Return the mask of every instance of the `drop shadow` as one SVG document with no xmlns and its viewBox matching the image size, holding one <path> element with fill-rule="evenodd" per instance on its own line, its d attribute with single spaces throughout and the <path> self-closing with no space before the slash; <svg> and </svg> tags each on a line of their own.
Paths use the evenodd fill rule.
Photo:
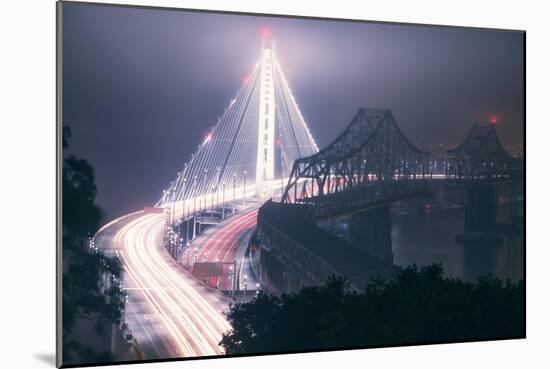
<svg viewBox="0 0 550 369">
<path fill-rule="evenodd" d="M 55 354 L 49 353 L 34 353 L 34 358 L 39 361 L 49 365 L 53 367 L 56 367 L 56 359 Z"/>
</svg>

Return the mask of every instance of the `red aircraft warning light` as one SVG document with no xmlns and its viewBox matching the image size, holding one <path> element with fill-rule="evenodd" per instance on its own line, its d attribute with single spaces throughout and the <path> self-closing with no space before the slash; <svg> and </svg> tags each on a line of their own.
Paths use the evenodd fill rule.
<svg viewBox="0 0 550 369">
<path fill-rule="evenodd" d="M 492 116 L 490 122 L 491 120 L 491 124 L 494 125 L 497 123 L 497 118 L 494 116 Z"/>
<path fill-rule="evenodd" d="M 203 144 L 205 144 L 211 140 L 213 135 L 213 133 L 214 132 L 210 131 L 206 134 L 204 141 L 203 140 Z"/>
<path fill-rule="evenodd" d="M 271 30 L 268 28 L 264 28 L 266 27 L 262 28 L 261 33 L 263 38 L 266 38 L 271 37 Z"/>
</svg>

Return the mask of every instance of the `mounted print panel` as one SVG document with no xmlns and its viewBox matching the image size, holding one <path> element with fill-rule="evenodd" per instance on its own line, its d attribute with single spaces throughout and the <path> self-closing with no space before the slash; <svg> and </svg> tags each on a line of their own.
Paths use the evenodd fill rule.
<svg viewBox="0 0 550 369">
<path fill-rule="evenodd" d="M 516 31 L 131 6 L 58 2 L 58 197 L 58 367 L 171 360 L 509 339 L 525 338 L 525 31 Z"/>
</svg>

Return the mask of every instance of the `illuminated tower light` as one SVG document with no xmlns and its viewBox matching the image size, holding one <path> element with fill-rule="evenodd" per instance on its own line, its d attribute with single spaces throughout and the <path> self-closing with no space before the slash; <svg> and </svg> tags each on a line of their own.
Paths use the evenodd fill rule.
<svg viewBox="0 0 550 369">
<path fill-rule="evenodd" d="M 176 201 L 184 200 L 189 197 L 199 198 L 206 187 L 208 180 L 204 180 L 202 185 L 184 189 L 179 186 L 181 178 L 192 176 L 200 166 L 210 167 L 213 159 L 220 147 L 218 142 L 226 142 L 227 138 L 221 137 L 207 145 L 213 137 L 213 133 L 225 124 L 234 124 L 235 109 L 243 109 L 241 97 L 251 93 L 260 93 L 258 105 L 268 104 L 268 108 L 264 110 L 264 106 L 258 106 L 257 114 L 262 116 L 257 118 L 258 129 L 256 149 L 256 175 L 259 179 L 257 182 L 256 193 L 262 197 L 272 195 L 272 189 L 274 176 L 275 152 L 276 147 L 274 143 L 276 126 L 276 113 L 275 74 L 281 81 L 284 95 L 288 97 L 292 108 L 292 115 L 290 123 L 305 133 L 305 141 L 297 144 L 302 145 L 308 145 L 317 153 L 318 147 L 305 121 L 287 81 L 276 58 L 273 41 L 270 33 L 263 38 L 264 44 L 260 61 L 255 64 L 252 72 L 248 76 L 248 83 L 242 84 L 234 98 L 229 101 L 229 105 L 217 121 L 211 132 L 198 147 L 198 151 L 192 155 L 187 167 L 178 175 L 176 187 L 179 191 L 176 197 Z M 171 200 L 164 196 L 157 204 L 162 204 Z M 292 156 L 289 160 L 296 160 Z M 260 87 L 253 92 L 256 86 Z"/>
<path fill-rule="evenodd" d="M 260 65 L 260 92 L 258 122 L 258 132 L 256 166 L 256 194 L 263 197 L 272 196 L 275 165 L 274 155 L 275 149 L 274 145 L 275 137 L 275 112 L 277 108 L 275 104 L 275 91 L 273 77 L 273 66 L 276 62 L 275 52 L 273 44 L 273 40 L 265 38 L 264 41 Z"/>
</svg>

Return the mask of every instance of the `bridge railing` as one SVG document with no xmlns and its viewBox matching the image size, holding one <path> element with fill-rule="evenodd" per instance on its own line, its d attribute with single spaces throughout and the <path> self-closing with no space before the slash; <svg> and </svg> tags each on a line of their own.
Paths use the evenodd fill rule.
<svg viewBox="0 0 550 369">
<path fill-rule="evenodd" d="M 309 210 L 308 217 L 316 219 L 345 214 L 386 202 L 395 201 L 405 197 L 420 195 L 429 192 L 429 178 L 421 178 L 416 180 L 411 179 L 396 181 L 387 181 L 373 182 L 367 185 L 357 187 L 353 190 L 339 192 L 299 199 L 296 204 L 307 205 Z"/>
<path fill-rule="evenodd" d="M 507 182 L 517 180 L 522 178 L 524 174 L 523 166 L 519 163 L 505 167 L 474 168 L 469 168 L 461 166 L 451 166 L 446 170 L 445 177 L 448 182 Z"/>
</svg>

